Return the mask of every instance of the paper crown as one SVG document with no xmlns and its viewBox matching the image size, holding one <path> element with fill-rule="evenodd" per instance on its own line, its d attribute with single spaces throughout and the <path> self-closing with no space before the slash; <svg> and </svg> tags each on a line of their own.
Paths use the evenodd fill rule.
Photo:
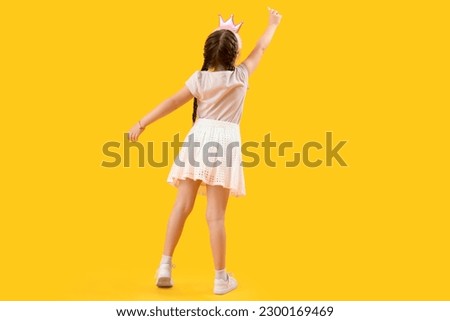
<svg viewBox="0 0 450 321">
<path fill-rule="evenodd" d="M 220 20 L 218 29 L 225 29 L 230 30 L 236 33 L 238 33 L 241 26 L 242 26 L 243 22 L 242 22 L 237 25 L 234 24 L 233 17 L 233 13 L 227 21 L 224 21 L 221 15 L 219 15 Z"/>
</svg>

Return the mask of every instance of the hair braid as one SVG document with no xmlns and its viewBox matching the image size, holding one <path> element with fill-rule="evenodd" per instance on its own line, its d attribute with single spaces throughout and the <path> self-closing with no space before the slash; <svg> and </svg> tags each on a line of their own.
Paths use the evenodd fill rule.
<svg viewBox="0 0 450 321">
<path fill-rule="evenodd" d="M 194 124 L 197 116 L 197 111 L 198 105 L 197 98 L 194 97 L 193 104 L 193 109 L 192 120 Z M 203 65 L 201 69 L 201 71 L 207 71 L 208 69 L 208 62 L 205 57 Z"/>
</svg>

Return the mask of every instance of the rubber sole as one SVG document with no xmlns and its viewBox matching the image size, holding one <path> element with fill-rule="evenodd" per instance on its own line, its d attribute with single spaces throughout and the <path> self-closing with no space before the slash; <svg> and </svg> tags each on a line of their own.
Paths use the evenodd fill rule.
<svg viewBox="0 0 450 321">
<path fill-rule="evenodd" d="M 161 288 L 169 288 L 173 286 L 172 281 L 171 283 L 171 278 L 167 277 L 160 277 L 159 279 L 158 277 L 157 283 L 156 285 Z"/>
<path fill-rule="evenodd" d="M 214 290 L 214 294 L 219 295 L 223 295 L 228 293 L 236 289 L 237 288 L 237 284 L 235 287 L 231 288 L 229 288 L 221 290 Z"/>
</svg>

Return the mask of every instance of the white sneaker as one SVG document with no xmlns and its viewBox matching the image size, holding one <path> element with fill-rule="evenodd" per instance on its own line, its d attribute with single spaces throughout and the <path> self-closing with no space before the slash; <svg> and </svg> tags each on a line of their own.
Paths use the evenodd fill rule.
<svg viewBox="0 0 450 321">
<path fill-rule="evenodd" d="M 231 275 L 227 273 L 228 279 L 228 280 L 219 279 L 215 279 L 214 284 L 214 294 L 216 294 L 220 295 L 225 294 L 235 289 L 236 289 L 238 284 L 236 279 Z"/>
<path fill-rule="evenodd" d="M 156 280 L 157 278 L 156 284 L 158 287 L 165 288 L 172 287 L 173 285 L 172 279 L 171 276 L 171 272 L 173 265 L 171 264 L 160 264 L 160 266 L 158 270 L 157 269 L 157 273 Z"/>
</svg>

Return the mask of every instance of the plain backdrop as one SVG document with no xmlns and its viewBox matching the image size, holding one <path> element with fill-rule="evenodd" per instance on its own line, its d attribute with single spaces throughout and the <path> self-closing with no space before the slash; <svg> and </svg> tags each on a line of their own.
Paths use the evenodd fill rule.
<svg viewBox="0 0 450 321">
<path fill-rule="evenodd" d="M 447 256 L 449 242 L 448 161 L 448 13 L 442 1 L 244 1 L 30 1 L 2 3 L 0 12 L 1 42 L 1 147 L 0 300 L 449 300 L 450 277 Z M 284 18 L 257 71 L 252 75 L 241 124 L 242 141 L 259 142 L 259 147 L 251 150 L 264 159 L 261 143 L 269 132 L 274 143 L 293 142 L 283 157 L 274 147 L 270 153 L 277 166 L 271 168 L 262 161 L 257 166 L 245 169 L 247 196 L 230 200 L 227 215 L 227 267 L 239 281 L 239 289 L 221 298 L 212 294 L 214 272 L 205 217 L 206 198 L 199 196 L 174 257 L 174 289 L 162 290 L 154 287 L 154 274 L 160 260 L 167 219 L 177 191 L 166 182 L 169 167 L 138 166 L 136 149 L 132 150 L 130 167 L 105 168 L 101 162 L 113 160 L 101 150 L 106 142 L 123 142 L 123 134 L 152 108 L 181 88 L 189 76 L 201 67 L 203 44 L 208 34 L 217 27 L 219 12 L 226 18 L 233 13 L 236 22 L 245 21 L 240 32 L 244 44 L 241 59 L 249 53 L 267 24 L 267 5 L 277 9 Z M 294 167 L 284 166 L 305 143 L 314 141 L 324 145 L 326 132 L 333 132 L 333 142 L 348 141 L 339 153 L 349 166 L 343 167 L 334 161 L 332 166 L 307 167 L 302 163 Z M 162 158 L 162 142 L 171 142 L 177 132 L 183 139 L 191 126 L 192 102 L 146 129 L 139 142 L 153 142 L 156 161 Z M 311 151 L 310 159 L 325 159 L 324 149 Z"/>
</svg>

